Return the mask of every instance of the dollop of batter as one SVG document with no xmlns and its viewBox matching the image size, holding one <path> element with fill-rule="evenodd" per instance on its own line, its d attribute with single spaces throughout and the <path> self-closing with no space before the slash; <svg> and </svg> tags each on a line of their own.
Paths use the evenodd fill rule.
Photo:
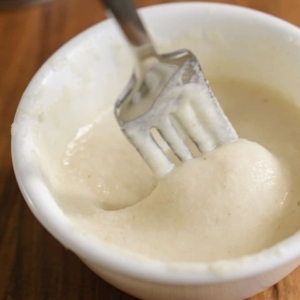
<svg viewBox="0 0 300 300">
<path fill-rule="evenodd" d="M 149 169 L 123 135 L 114 118 L 113 111 L 109 110 L 98 119 L 79 130 L 76 136 L 68 145 L 58 173 L 51 177 L 51 185 L 60 206 L 73 223 L 77 230 L 94 238 L 125 251 L 164 261 L 179 262 L 211 261 L 237 257 L 257 252 L 271 246 L 292 234 L 299 229 L 299 207 L 300 189 L 297 183 L 300 177 L 299 153 L 300 143 L 297 130 L 300 126 L 300 110 L 276 91 L 255 83 L 245 82 L 241 80 L 211 80 L 212 87 L 226 113 L 241 137 L 239 141 L 227 144 L 178 166 L 169 174 L 157 182 Z"/>
</svg>

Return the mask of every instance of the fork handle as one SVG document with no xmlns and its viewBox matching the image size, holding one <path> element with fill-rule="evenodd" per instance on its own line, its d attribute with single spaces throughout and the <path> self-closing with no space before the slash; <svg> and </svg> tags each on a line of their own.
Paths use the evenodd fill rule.
<svg viewBox="0 0 300 300">
<path fill-rule="evenodd" d="M 101 0 L 105 5 L 112 13 L 117 21 L 123 32 L 132 46 L 139 56 L 147 56 L 155 53 L 155 51 L 150 38 L 137 12 L 133 0 Z M 138 51 L 142 49 L 144 51 Z"/>
</svg>

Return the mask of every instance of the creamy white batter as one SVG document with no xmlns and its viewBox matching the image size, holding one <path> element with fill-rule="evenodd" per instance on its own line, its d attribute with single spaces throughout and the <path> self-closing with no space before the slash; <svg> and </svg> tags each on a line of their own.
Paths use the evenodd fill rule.
<svg viewBox="0 0 300 300">
<path fill-rule="evenodd" d="M 165 261 L 211 261 L 219 259 L 232 258 L 256 252 L 271 246 L 292 234 L 300 228 L 300 188 L 298 184 L 300 177 L 300 166 L 299 159 L 300 139 L 298 131 L 300 127 L 300 110 L 277 91 L 254 83 L 227 79 L 216 79 L 210 81 L 217 98 L 242 139 L 235 143 L 228 144 L 177 167 L 158 183 L 139 155 L 124 137 L 114 118 L 112 107 L 95 120 L 80 130 L 66 148 L 65 155 L 51 184 L 58 203 L 78 231 L 126 251 Z"/>
</svg>

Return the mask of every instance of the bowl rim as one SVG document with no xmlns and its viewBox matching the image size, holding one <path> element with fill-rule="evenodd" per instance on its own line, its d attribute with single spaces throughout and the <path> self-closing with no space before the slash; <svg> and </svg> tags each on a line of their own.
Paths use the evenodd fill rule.
<svg viewBox="0 0 300 300">
<path fill-rule="evenodd" d="M 12 157 L 15 174 L 21 191 L 28 205 L 35 216 L 48 231 L 67 248 L 71 249 L 75 253 L 82 259 L 88 261 L 89 265 L 94 264 L 99 267 L 138 279 L 153 282 L 173 284 L 210 284 L 238 280 L 264 273 L 292 262 L 300 257 L 300 231 L 272 247 L 255 254 L 228 260 L 223 260 L 207 263 L 165 263 L 149 259 L 134 258 L 131 256 L 112 249 L 76 231 L 61 211 L 54 211 L 45 199 L 53 199 L 39 171 L 33 154 L 24 155 L 24 141 L 23 137 L 26 129 L 21 126 L 16 134 L 12 134 Z M 292 24 L 271 15 L 248 8 L 227 4 L 199 2 L 187 2 L 162 4 L 146 7 L 141 9 L 142 14 L 153 14 L 158 10 L 180 10 L 185 8 L 194 9 L 209 9 L 221 10 L 229 15 L 238 14 L 253 18 L 270 24 L 276 28 L 280 28 L 300 36 L 300 29 Z M 30 93 L 36 89 L 38 83 L 45 79 L 51 71 L 49 64 L 50 57 L 38 71 L 31 81 L 24 93 L 18 107 L 14 122 L 20 122 L 20 107 L 30 103 Z M 73 38 L 54 53 L 52 57 L 61 55 L 72 50 L 73 45 L 83 39 L 97 28 L 113 26 L 113 21 L 105 20 L 89 28 Z M 28 154 L 32 149 L 26 143 Z"/>
</svg>

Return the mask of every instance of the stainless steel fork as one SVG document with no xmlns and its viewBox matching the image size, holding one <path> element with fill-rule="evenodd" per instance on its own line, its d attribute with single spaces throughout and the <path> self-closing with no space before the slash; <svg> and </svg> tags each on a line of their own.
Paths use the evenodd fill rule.
<svg viewBox="0 0 300 300">
<path fill-rule="evenodd" d="M 153 135 L 152 129 L 156 129 L 174 153 L 182 162 L 194 158 L 184 139 L 185 134 L 195 143 L 200 152 L 210 151 L 225 143 L 236 141 L 238 137 L 236 132 L 226 116 L 212 92 L 195 55 L 188 50 L 181 50 L 164 54 L 157 53 L 136 11 L 134 4 L 131 0 L 102 0 L 107 7 L 112 13 L 127 39 L 134 55 L 136 62 L 136 67 L 126 88 L 115 104 L 115 114 L 118 122 L 124 133 L 153 171 L 157 177 L 162 177 L 171 171 L 175 166 Z"/>
</svg>

